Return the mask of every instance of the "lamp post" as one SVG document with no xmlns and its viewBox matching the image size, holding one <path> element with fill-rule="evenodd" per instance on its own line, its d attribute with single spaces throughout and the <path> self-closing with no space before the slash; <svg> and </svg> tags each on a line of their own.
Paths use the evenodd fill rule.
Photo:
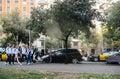
<svg viewBox="0 0 120 79">
<path fill-rule="evenodd" d="M 101 33 L 102 31 L 102 49 L 101 47 L 103 53 L 104 49 L 104 41 L 103 32 L 103 28 L 100 29 L 102 29 Z"/>
<path fill-rule="evenodd" d="M 40 35 L 40 39 L 43 43 L 43 44 L 44 54 L 45 52 L 46 47 L 45 44 L 45 35 L 41 34 Z"/>
<path fill-rule="evenodd" d="M 29 45 L 31 45 L 31 25 L 29 25 Z"/>
</svg>

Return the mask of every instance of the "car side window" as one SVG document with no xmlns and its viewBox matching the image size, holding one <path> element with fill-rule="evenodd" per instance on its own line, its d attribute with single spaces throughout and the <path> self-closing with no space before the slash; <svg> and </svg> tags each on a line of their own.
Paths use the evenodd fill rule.
<svg viewBox="0 0 120 79">
<path fill-rule="evenodd" d="M 62 51 L 58 50 L 59 51 L 55 51 L 55 55 L 60 56 L 58 55 L 63 55 Z"/>
<path fill-rule="evenodd" d="M 80 53 L 75 49 L 73 49 L 72 51 L 71 49 L 71 53 Z"/>
<path fill-rule="evenodd" d="M 116 53 L 116 56 L 120 56 L 119 52 L 117 55 Z"/>
</svg>

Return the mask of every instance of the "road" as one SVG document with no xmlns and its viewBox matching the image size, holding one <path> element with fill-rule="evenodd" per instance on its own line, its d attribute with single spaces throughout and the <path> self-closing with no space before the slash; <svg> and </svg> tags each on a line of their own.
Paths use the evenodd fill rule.
<svg viewBox="0 0 120 79">
<path fill-rule="evenodd" d="M 56 63 L 58 64 L 54 63 L 51 63 L 47 64 L 43 63 L 45 64 L 39 63 L 32 64 L 30 65 L 26 65 L 25 63 L 21 66 L 16 63 L 15 65 L 5 65 L 5 62 L 0 62 L 0 68 L 13 68 L 20 69 L 35 70 L 49 71 L 60 72 L 64 72 L 79 73 L 90 73 L 105 74 L 120 74 L 120 65 L 118 64 L 107 64 L 104 62 L 83 62 L 85 61 L 81 62 L 80 64 L 62 64 Z"/>
</svg>

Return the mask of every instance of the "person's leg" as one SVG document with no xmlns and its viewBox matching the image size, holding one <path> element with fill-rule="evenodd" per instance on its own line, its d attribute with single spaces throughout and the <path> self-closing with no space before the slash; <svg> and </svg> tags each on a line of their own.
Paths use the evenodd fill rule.
<svg viewBox="0 0 120 79">
<path fill-rule="evenodd" d="M 21 64 L 22 62 L 22 53 L 18 54 L 19 58 L 18 58 Z"/>
<path fill-rule="evenodd" d="M 19 65 L 22 65 L 22 63 L 20 63 L 19 58 L 19 56 L 17 55 L 15 55 L 16 60 Z"/>
<path fill-rule="evenodd" d="M 22 54 L 22 62 L 25 62 L 26 58 L 26 55 L 24 54 Z"/>
<path fill-rule="evenodd" d="M 31 54 L 30 57 L 30 63 L 33 61 L 32 56 Z"/>
<path fill-rule="evenodd" d="M 33 62 L 33 54 L 31 54 L 31 56 L 30 61 Z"/>
<path fill-rule="evenodd" d="M 12 57 L 11 54 L 9 54 L 8 59 L 9 64 L 11 65 L 11 61 Z"/>
<path fill-rule="evenodd" d="M 14 64 L 15 60 L 15 54 L 13 54 L 12 57 L 12 64 Z"/>
<path fill-rule="evenodd" d="M 30 64 L 31 62 L 31 55 L 29 53 L 28 56 L 27 64 Z"/>
<path fill-rule="evenodd" d="M 29 62 L 29 55 L 27 55 L 26 60 L 27 65 Z"/>
</svg>

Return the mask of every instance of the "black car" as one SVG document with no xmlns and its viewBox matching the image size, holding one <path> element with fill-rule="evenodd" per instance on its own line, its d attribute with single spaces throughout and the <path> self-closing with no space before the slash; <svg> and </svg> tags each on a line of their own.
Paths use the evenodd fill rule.
<svg viewBox="0 0 120 79">
<path fill-rule="evenodd" d="M 66 49 L 60 49 L 52 51 L 50 55 L 46 55 L 41 58 L 43 58 L 43 62 L 57 63 L 64 63 L 66 59 Z M 67 50 L 67 53 L 68 63 L 75 63 L 73 64 L 79 63 L 82 59 L 82 55 L 81 55 L 79 50 L 78 49 L 74 49 L 70 48 Z"/>
</svg>

